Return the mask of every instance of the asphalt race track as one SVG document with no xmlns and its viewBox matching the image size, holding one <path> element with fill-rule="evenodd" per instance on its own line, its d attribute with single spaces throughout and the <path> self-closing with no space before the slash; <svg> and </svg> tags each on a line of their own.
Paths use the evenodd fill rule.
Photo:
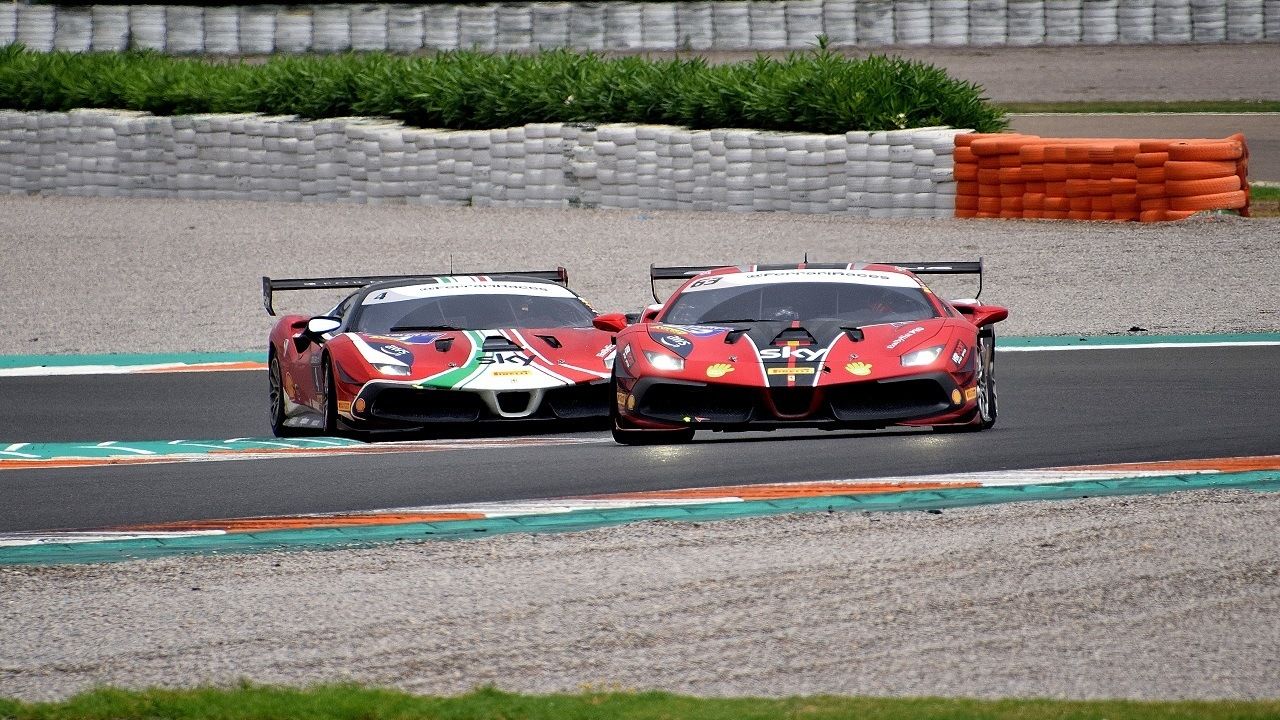
<svg viewBox="0 0 1280 720">
<path fill-rule="evenodd" d="M 0 531 L 70 529 L 133 523 L 355 510 L 750 483 L 839 479 L 1275 453 L 1275 425 L 1265 420 L 1280 415 L 1280 397 L 1254 389 L 1268 386 L 1280 354 L 1277 346 L 1006 352 L 998 356 L 1001 419 L 995 430 L 977 435 L 939 435 L 919 430 L 843 433 L 804 430 L 730 435 L 701 433 L 692 445 L 625 449 L 597 430 L 577 434 L 597 442 L 568 446 L 455 449 L 434 452 L 143 466 L 10 471 L 0 473 Z M 0 421 L 8 436 L 28 442 L 206 439 L 268 436 L 263 372 L 18 378 L 0 380 L 0 396 L 7 398 Z"/>
</svg>

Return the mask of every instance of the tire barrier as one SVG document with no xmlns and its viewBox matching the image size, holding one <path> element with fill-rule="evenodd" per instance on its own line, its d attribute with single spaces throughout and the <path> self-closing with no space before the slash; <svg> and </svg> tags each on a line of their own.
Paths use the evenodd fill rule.
<svg viewBox="0 0 1280 720">
<path fill-rule="evenodd" d="M 956 206 L 956 184 L 952 179 L 952 157 L 960 130 L 945 127 L 823 135 L 723 129 L 698 132 L 674 126 L 533 124 L 489 131 L 442 131 L 411 128 L 387 120 L 347 118 L 312 121 L 254 115 L 207 115 L 164 117 L 123 111 L 77 110 L 65 113 L 0 111 L 0 193 L 124 197 L 159 197 L 448 205 L 800 212 L 883 218 L 953 216 Z"/>
<path fill-rule="evenodd" d="M 187 6 L 66 6 L 0 3 L 0 47 L 18 40 L 32 50 L 113 51 L 135 48 L 182 54 L 248 55 L 359 50 L 413 51 L 467 49 L 530 51 L 540 48 L 567 47 L 583 50 L 780 50 L 809 48 L 824 33 L 836 47 L 921 46 L 1003 46 L 1140 44 L 1163 43 L 1280 42 L 1280 0 L 829 0 L 628 2 L 613 0 L 609 2 L 527 2 L 469 5 L 410 5 L 400 4 L 213 7 Z"/>
<path fill-rule="evenodd" d="M 1155 222 L 1182 219 L 1205 210 L 1235 210 L 1247 217 L 1249 208 L 1248 151 L 1243 134 L 1221 139 L 1064 139 L 1012 134 L 965 134 L 956 136 L 953 175 L 957 182 L 956 217 L 1065 219 Z"/>
</svg>

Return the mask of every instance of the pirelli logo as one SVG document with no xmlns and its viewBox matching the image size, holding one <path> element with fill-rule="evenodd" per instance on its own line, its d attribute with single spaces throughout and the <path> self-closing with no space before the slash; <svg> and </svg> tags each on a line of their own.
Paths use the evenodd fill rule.
<svg viewBox="0 0 1280 720">
<path fill-rule="evenodd" d="M 786 375 L 790 376 L 801 375 L 814 375 L 815 369 L 811 367 L 772 367 L 767 369 L 767 375 Z"/>
</svg>

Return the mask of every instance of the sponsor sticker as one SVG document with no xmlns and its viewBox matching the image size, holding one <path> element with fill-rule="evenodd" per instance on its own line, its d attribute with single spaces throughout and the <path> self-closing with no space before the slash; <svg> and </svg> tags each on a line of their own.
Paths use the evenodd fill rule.
<svg viewBox="0 0 1280 720">
<path fill-rule="evenodd" d="M 900 335 L 894 340 L 886 346 L 886 349 L 893 350 L 904 342 L 925 329 L 923 326 L 917 326 Z"/>
<path fill-rule="evenodd" d="M 533 364 L 534 358 L 517 352 L 486 352 L 476 362 L 481 365 L 514 365 L 527 366 Z"/>
<path fill-rule="evenodd" d="M 866 376 L 871 374 L 872 370 L 872 366 L 870 363 L 860 362 L 850 362 L 845 367 L 846 371 L 856 376 Z"/>
<path fill-rule="evenodd" d="M 974 387 L 965 390 L 964 396 L 966 401 L 971 401 L 976 398 L 978 393 L 978 388 Z"/>
<path fill-rule="evenodd" d="M 498 377 L 513 377 L 528 376 L 532 374 L 532 371 L 527 369 L 519 369 L 515 370 L 497 370 L 492 373 L 493 376 Z"/>
<path fill-rule="evenodd" d="M 343 401 L 339 400 L 336 404 L 338 412 L 343 413 L 350 413 L 352 404 L 350 401 Z"/>
<path fill-rule="evenodd" d="M 409 350 L 398 345 L 388 344 L 380 344 L 376 349 L 381 352 L 392 357 L 399 358 L 411 355 Z"/>
<path fill-rule="evenodd" d="M 666 347 L 673 349 L 682 349 L 691 345 L 690 341 L 678 335 L 668 334 L 659 337 L 659 342 Z"/>
<path fill-rule="evenodd" d="M 676 325 L 656 325 L 651 328 L 652 334 L 666 334 L 679 336 L 690 335 L 697 337 L 708 337 L 727 332 L 729 328 L 713 326 L 687 325 L 678 326 Z"/>
<path fill-rule="evenodd" d="M 793 357 L 802 362 L 818 362 L 827 354 L 828 349 L 813 349 L 798 347 L 782 346 L 784 347 L 771 347 L 760 350 L 759 355 L 762 360 L 786 360 Z"/>
<path fill-rule="evenodd" d="M 400 335 L 400 333 L 389 338 L 400 342 L 411 344 L 431 344 L 445 335 L 444 333 L 436 332 L 428 332 L 424 333 L 411 333 Z M 376 339 L 372 335 L 369 339 Z"/>
<path fill-rule="evenodd" d="M 706 371 L 707 376 L 711 378 L 719 378 L 724 376 L 729 373 L 734 371 L 734 367 L 732 365 L 725 363 L 717 363 L 709 366 Z"/>
<path fill-rule="evenodd" d="M 799 375 L 813 375 L 816 369 L 812 367 L 772 367 L 767 369 L 767 375 L 786 375 L 790 376 Z"/>
<path fill-rule="evenodd" d="M 968 354 L 968 348 L 963 342 L 959 342 L 951 357 L 953 363 L 958 367 L 962 366 Z"/>
</svg>

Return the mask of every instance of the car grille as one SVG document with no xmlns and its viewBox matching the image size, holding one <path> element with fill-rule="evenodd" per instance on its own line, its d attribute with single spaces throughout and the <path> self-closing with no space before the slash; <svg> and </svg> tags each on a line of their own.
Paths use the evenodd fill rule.
<svg viewBox="0 0 1280 720">
<path fill-rule="evenodd" d="M 370 416 L 382 419 L 424 423 L 435 422 L 464 422 L 477 420 L 486 410 L 480 398 L 472 393 L 406 388 L 383 388 L 372 400 L 369 411 Z"/>
<path fill-rule="evenodd" d="M 932 379 L 914 379 L 888 383 L 868 382 L 834 386 L 827 390 L 826 399 L 832 414 L 839 421 L 852 422 L 904 420 L 938 414 L 951 408 L 946 392 L 940 383 Z"/>
<path fill-rule="evenodd" d="M 759 393 L 756 389 L 714 385 L 700 386 L 656 384 L 649 387 L 640 398 L 639 412 L 650 417 L 686 422 L 685 418 L 698 417 L 704 422 L 736 423 L 747 422 L 755 413 Z"/>
<path fill-rule="evenodd" d="M 594 417 L 606 417 L 609 412 L 610 403 L 614 401 L 611 384 L 605 381 L 593 384 L 569 386 L 548 390 L 544 397 L 544 407 L 548 407 L 555 416 L 562 419 L 574 419 Z"/>
</svg>

